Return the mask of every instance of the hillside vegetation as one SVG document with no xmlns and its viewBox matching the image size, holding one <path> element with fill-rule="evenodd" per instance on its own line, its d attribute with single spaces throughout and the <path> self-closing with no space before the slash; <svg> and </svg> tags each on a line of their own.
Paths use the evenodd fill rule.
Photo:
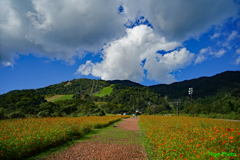
<svg viewBox="0 0 240 160">
<path fill-rule="evenodd" d="M 65 96 L 63 95 L 55 95 L 47 98 L 44 98 L 48 101 L 52 101 L 59 98 Z"/>
<path fill-rule="evenodd" d="M 74 94 L 70 95 L 64 95 L 60 97 L 53 100 L 51 101 L 54 102 L 61 100 L 72 99 L 73 95 Z"/>
<path fill-rule="evenodd" d="M 231 118 L 240 119 L 240 71 L 227 71 L 211 77 L 203 77 L 196 79 L 173 83 L 168 85 L 162 84 L 147 87 L 127 80 L 118 80 L 110 81 L 83 79 L 75 79 L 71 81 L 67 81 L 57 84 L 38 89 L 22 90 L 14 90 L 0 96 L 0 117 L 18 117 L 31 114 L 38 116 L 79 116 L 95 114 L 103 115 L 104 113 L 111 114 L 124 113 L 132 114 L 138 109 L 141 113 L 148 114 L 154 114 L 176 113 L 176 104 L 173 102 L 175 98 L 180 99 L 179 110 L 180 114 L 191 114 L 192 110 L 192 106 L 191 99 L 188 94 L 188 88 L 192 87 L 194 91 L 192 98 L 194 111 L 195 115 L 205 114 L 209 115 L 214 114 L 229 114 Z M 56 98 L 56 95 L 66 95 L 61 97 Z M 43 97 L 47 97 L 48 103 Z M 156 107 L 153 109 L 153 104 Z"/>
<path fill-rule="evenodd" d="M 155 92 L 161 94 L 162 96 L 166 96 L 167 95 L 169 99 L 181 98 L 184 97 L 188 96 L 188 89 L 192 87 L 194 91 L 193 97 L 196 99 L 199 98 L 203 98 L 216 95 L 223 96 L 228 93 L 233 93 L 233 91 L 235 91 L 239 92 L 240 84 L 240 71 L 227 71 L 222 73 L 221 73 L 211 77 L 202 77 L 195 79 L 190 80 L 186 80 L 182 82 L 176 82 L 168 85 L 164 84 L 155 85 L 148 87 L 150 88 Z"/>
<path fill-rule="evenodd" d="M 113 89 L 112 87 L 114 85 L 112 85 L 108 87 L 104 87 L 100 93 L 99 94 L 95 94 L 95 96 L 97 96 L 102 97 L 106 95 L 110 95 Z"/>
</svg>

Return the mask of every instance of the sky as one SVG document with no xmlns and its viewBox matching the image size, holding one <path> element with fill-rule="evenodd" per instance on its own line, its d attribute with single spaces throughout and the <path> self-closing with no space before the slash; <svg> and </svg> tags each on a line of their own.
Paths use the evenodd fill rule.
<svg viewBox="0 0 240 160">
<path fill-rule="evenodd" d="M 202 0 L 198 1 L 186 0 L 113 0 L 40 0 L 0 0 L 0 95 L 12 90 L 31 89 L 40 88 L 70 80 L 82 78 L 109 80 L 130 80 L 146 86 L 161 84 L 167 84 L 207 76 L 212 76 L 225 71 L 240 71 L 240 0 Z"/>
</svg>

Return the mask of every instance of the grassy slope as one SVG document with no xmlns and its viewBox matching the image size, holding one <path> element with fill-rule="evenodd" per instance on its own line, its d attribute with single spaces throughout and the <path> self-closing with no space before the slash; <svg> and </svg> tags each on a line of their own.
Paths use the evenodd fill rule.
<svg viewBox="0 0 240 160">
<path fill-rule="evenodd" d="M 59 98 L 65 96 L 63 95 L 54 95 L 54 96 L 46 98 L 44 98 L 48 101 L 52 101 Z"/>
<path fill-rule="evenodd" d="M 113 89 L 114 88 L 110 88 L 115 84 L 112 84 L 108 87 L 104 87 L 100 93 L 95 95 L 96 96 L 102 97 L 106 95 L 110 95 Z"/>
<path fill-rule="evenodd" d="M 60 100 L 71 99 L 72 99 L 73 95 L 74 94 L 70 95 L 54 95 L 53 97 L 47 98 L 45 99 L 48 101 L 55 102 Z"/>
</svg>

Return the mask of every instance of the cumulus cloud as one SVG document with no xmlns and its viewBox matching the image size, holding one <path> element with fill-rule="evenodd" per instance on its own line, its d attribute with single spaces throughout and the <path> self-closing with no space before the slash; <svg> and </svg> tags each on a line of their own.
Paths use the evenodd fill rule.
<svg viewBox="0 0 240 160">
<path fill-rule="evenodd" d="M 141 25 L 135 27 L 131 29 L 126 29 L 126 35 L 118 40 L 108 43 L 104 48 L 102 57 L 103 61 L 95 64 L 88 60 L 87 63 L 80 66 L 75 74 L 92 75 L 106 80 L 119 79 L 128 79 L 137 82 L 141 82 L 144 76 L 144 70 L 148 71 L 147 72 L 147 78 L 155 80 L 161 82 L 166 83 L 170 83 L 176 81 L 170 73 L 171 72 L 180 68 L 184 68 L 186 66 L 190 64 L 193 58 L 194 54 L 186 50 L 186 48 L 181 48 L 179 51 L 177 50 L 172 51 L 171 50 L 175 49 L 181 43 L 173 42 L 167 42 L 164 37 L 161 37 L 154 34 L 153 29 L 145 25 Z M 155 52 L 159 50 L 170 51 L 172 52 L 163 55 Z M 142 63 L 145 59 L 145 64 L 143 65 Z"/>
<path fill-rule="evenodd" d="M 128 14 L 130 18 L 134 19 L 136 14 L 144 14 L 146 17 L 152 24 L 157 33 L 161 34 L 169 40 L 183 41 L 192 37 L 197 38 L 200 34 L 204 33 L 214 25 L 221 25 L 227 18 L 232 17 L 235 19 L 237 17 L 239 6 L 232 1 L 228 0 L 221 0 L 217 2 L 217 5 L 215 0 L 203 0 L 199 1 L 185 0 L 180 1 L 176 0 L 150 0 L 146 1 L 142 0 L 129 0 L 124 2 L 129 14 Z"/>
<path fill-rule="evenodd" d="M 166 83 L 176 81 L 174 76 L 169 73 L 185 67 L 192 63 L 195 58 L 195 64 L 200 63 L 208 58 L 209 55 L 220 57 L 224 55 L 226 51 L 222 49 L 217 52 L 213 52 L 210 48 L 200 51 L 197 57 L 185 48 L 181 48 L 182 42 L 192 37 L 197 39 L 201 34 L 206 32 L 213 26 L 221 25 L 226 19 L 231 17 L 236 18 L 239 7 L 233 1 L 225 0 L 218 1 L 216 6 L 216 0 L 203 0 L 199 1 L 185 0 L 180 1 L 176 0 L 147 0 L 117 0 L 113 1 L 103 0 L 99 1 L 93 0 L 58 0 L 54 1 L 42 0 L 27 0 L 23 1 L 13 0 L 0 0 L 0 25 L 1 39 L 0 62 L 0 66 L 13 66 L 20 54 L 24 55 L 33 54 L 51 59 L 62 60 L 72 65 L 76 59 L 84 56 L 84 51 L 94 52 L 97 53 L 103 48 L 102 53 L 102 62 L 96 63 L 89 61 L 79 67 L 75 74 L 92 75 L 106 80 L 115 79 L 129 79 L 140 83 L 145 75 L 143 70 L 147 70 L 147 78 Z M 123 25 L 135 19 L 143 16 L 152 24 L 153 28 L 143 25 L 128 29 Z M 227 39 L 227 43 L 236 38 L 237 32 L 233 32 Z M 163 55 L 155 52 L 161 50 L 168 52 Z M 216 33 L 210 38 L 213 39 L 220 36 Z M 123 9 L 119 12 L 120 5 Z M 140 21 L 146 21 L 141 18 Z"/>
<path fill-rule="evenodd" d="M 223 48 L 216 52 L 217 51 L 213 52 L 211 48 L 212 47 L 208 47 L 206 48 L 202 48 L 199 52 L 197 56 L 196 54 L 195 62 L 193 63 L 197 64 L 202 62 L 208 59 L 209 54 L 210 55 L 214 57 L 219 58 L 223 56 L 226 52 L 227 51 L 223 49 Z"/>
<path fill-rule="evenodd" d="M 0 19 L 1 43 L 2 43 L 0 55 L 0 63 L 3 65 L 8 63 L 13 64 L 16 57 L 16 53 L 21 54 L 25 54 L 34 53 L 48 58 L 66 61 L 73 65 L 74 61 L 74 57 L 81 57 L 85 50 L 95 52 L 101 50 L 104 44 L 117 38 L 125 34 L 124 24 L 126 20 L 124 16 L 118 14 L 119 1 L 115 1 L 101 0 L 103 1 L 87 0 L 78 1 L 72 0 L 66 0 L 52 1 L 44 0 L 40 1 L 36 0 L 28 0 L 20 2 L 16 0 L 1 0 L 0 5 L 1 14 L 0 15 Z"/>
</svg>

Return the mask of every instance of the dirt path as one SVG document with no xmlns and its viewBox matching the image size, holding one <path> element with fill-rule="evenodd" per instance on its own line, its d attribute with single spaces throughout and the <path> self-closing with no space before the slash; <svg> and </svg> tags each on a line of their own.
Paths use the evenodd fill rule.
<svg viewBox="0 0 240 160">
<path fill-rule="evenodd" d="M 148 159 L 146 154 L 143 149 L 139 140 L 139 132 L 138 119 L 128 118 L 130 119 L 125 119 L 117 124 L 116 126 L 111 127 L 105 131 L 99 134 L 93 136 L 89 139 L 74 145 L 72 147 L 65 151 L 56 155 L 53 155 L 53 159 L 62 160 L 76 160 L 74 159 L 83 160 L 131 160 L 129 159 L 141 160 Z"/>
</svg>

